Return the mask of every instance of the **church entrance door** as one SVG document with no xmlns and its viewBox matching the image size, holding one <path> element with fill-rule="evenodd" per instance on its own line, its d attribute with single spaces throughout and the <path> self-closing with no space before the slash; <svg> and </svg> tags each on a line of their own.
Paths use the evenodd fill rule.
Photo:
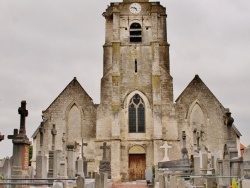
<svg viewBox="0 0 250 188">
<path fill-rule="evenodd" d="M 141 180 L 145 179 L 146 160 L 146 158 L 145 154 L 129 154 L 129 177 L 130 181 Z"/>
</svg>

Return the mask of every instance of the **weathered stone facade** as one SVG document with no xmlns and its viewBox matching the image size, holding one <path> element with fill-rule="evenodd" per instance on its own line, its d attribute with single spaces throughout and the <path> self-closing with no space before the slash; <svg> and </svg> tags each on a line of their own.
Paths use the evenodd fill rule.
<svg viewBox="0 0 250 188">
<path fill-rule="evenodd" d="M 167 40 L 166 9 L 157 2 L 150 2 L 146 0 L 125 0 L 119 3 L 111 3 L 103 14 L 106 20 L 106 24 L 103 65 L 103 76 L 101 80 L 101 101 L 99 105 L 95 105 L 92 100 L 80 85 L 75 77 L 65 89 L 43 113 L 43 121 L 39 129 L 33 134 L 35 156 L 40 150 L 47 156 L 53 145 L 55 150 L 65 150 L 62 140 L 63 135 L 66 139 L 65 144 L 86 142 L 88 146 L 84 148 L 84 154 L 88 163 L 88 172 L 98 171 L 99 162 L 102 158 L 101 146 L 105 141 L 110 147 L 108 157 L 111 162 L 111 176 L 114 181 L 127 180 L 140 177 L 139 172 L 134 172 L 135 169 L 133 165 L 137 156 L 141 167 L 141 179 L 146 168 L 150 168 L 164 158 L 163 150 L 159 148 L 167 141 L 173 146 L 168 152 L 170 160 L 181 158 L 181 150 L 182 146 L 181 137 L 183 130 L 187 135 L 187 147 L 190 154 L 194 149 L 194 128 L 200 133 L 200 145 L 204 145 L 218 158 L 222 158 L 224 145 L 227 138 L 227 127 L 225 123 L 225 109 L 197 75 L 174 103 L 173 98 L 173 82 L 170 74 L 169 45 Z M 240 135 L 235 127 L 232 133 L 235 142 Z M 54 126 L 57 131 L 54 144 L 51 132 Z M 76 144 L 75 149 L 75 160 L 80 152 L 80 146 Z"/>
</svg>

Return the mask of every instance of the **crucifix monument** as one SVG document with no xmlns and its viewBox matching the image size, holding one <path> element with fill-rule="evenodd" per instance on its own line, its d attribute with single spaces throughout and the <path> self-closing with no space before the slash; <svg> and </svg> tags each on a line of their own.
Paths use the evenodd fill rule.
<svg viewBox="0 0 250 188">
<path fill-rule="evenodd" d="M 11 173 L 11 177 L 14 178 L 24 178 L 28 176 L 29 156 L 29 147 L 31 144 L 26 134 L 25 119 L 28 115 L 28 111 L 26 108 L 26 101 L 21 101 L 21 107 L 18 108 L 18 112 L 20 115 L 20 129 L 14 129 L 14 134 L 12 135 L 8 135 L 8 139 L 12 139 L 13 147 L 13 165 Z"/>
<path fill-rule="evenodd" d="M 102 144 L 104 145 L 99 148 L 103 150 L 103 159 L 100 161 L 99 170 L 100 173 L 108 173 L 109 179 L 111 176 L 111 169 L 110 162 L 111 161 L 107 160 L 107 150 L 110 149 L 110 146 L 107 146 L 107 143 L 105 142 Z"/>
<path fill-rule="evenodd" d="M 168 149 L 172 148 L 172 146 L 168 145 L 167 140 L 163 146 L 161 146 L 159 147 L 165 150 L 164 157 L 162 161 L 162 162 L 166 161 L 170 161 L 169 157 L 168 156 Z"/>
</svg>

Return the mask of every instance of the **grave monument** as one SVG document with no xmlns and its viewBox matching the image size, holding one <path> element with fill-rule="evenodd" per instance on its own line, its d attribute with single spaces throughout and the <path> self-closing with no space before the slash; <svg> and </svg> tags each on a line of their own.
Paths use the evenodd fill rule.
<svg viewBox="0 0 250 188">
<path fill-rule="evenodd" d="M 26 134 L 26 130 L 25 119 L 28 115 L 28 111 L 26 108 L 26 101 L 21 101 L 21 107 L 18 108 L 18 112 L 20 115 L 20 129 L 14 129 L 14 134 L 12 135 L 8 135 L 8 139 L 12 139 L 13 146 L 12 165 L 11 178 L 24 178 L 28 176 L 29 156 L 29 147 L 31 144 Z"/>
</svg>

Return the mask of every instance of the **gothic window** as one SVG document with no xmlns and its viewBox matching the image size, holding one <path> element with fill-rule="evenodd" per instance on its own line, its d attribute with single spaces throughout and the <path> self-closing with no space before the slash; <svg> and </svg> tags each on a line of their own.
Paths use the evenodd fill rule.
<svg viewBox="0 0 250 188">
<path fill-rule="evenodd" d="M 140 94 L 135 94 L 131 100 L 130 99 L 129 108 L 129 133 L 144 133 L 145 131 L 145 107 L 144 103 L 142 99 L 139 95 Z"/>
<path fill-rule="evenodd" d="M 130 27 L 130 42 L 136 43 L 140 43 L 142 40 L 142 29 L 140 24 L 138 23 L 132 23 Z"/>
</svg>

